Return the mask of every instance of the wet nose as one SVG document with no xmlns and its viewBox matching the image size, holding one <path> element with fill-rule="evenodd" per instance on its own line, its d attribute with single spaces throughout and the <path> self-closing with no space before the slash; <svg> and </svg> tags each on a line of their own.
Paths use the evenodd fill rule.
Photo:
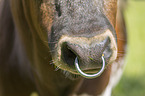
<svg viewBox="0 0 145 96">
<path fill-rule="evenodd" d="M 75 69 L 74 62 L 76 58 L 77 57 L 79 64 L 80 68 L 83 70 L 92 70 L 97 68 L 101 68 L 102 64 L 102 58 L 101 60 L 102 54 L 104 54 L 104 58 L 107 63 L 107 60 L 111 57 L 112 51 L 110 47 L 110 39 L 111 38 L 107 37 L 105 39 L 101 41 L 97 40 L 93 40 L 91 43 L 85 42 L 84 42 L 77 40 L 77 42 L 71 42 L 66 40 L 66 41 L 62 43 L 61 53 L 62 55 L 61 57 L 63 61 L 64 62 L 70 67 Z"/>
</svg>

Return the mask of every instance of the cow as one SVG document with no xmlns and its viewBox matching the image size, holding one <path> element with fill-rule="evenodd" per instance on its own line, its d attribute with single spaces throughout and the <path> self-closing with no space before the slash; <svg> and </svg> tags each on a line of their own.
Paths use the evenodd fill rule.
<svg viewBox="0 0 145 96">
<path fill-rule="evenodd" d="M 126 30 L 124 17 L 123 12 L 125 9 L 124 5 L 126 0 L 1 0 L 0 3 L 0 96 L 29 96 L 33 92 L 37 92 L 41 96 L 110 96 L 112 89 L 117 83 L 123 71 L 126 45 Z"/>
</svg>

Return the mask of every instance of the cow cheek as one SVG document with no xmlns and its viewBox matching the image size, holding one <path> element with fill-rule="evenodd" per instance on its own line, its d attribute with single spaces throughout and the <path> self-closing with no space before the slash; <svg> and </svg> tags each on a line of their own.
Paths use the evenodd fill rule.
<svg viewBox="0 0 145 96">
<path fill-rule="evenodd" d="M 53 22 L 54 16 L 54 5 L 50 3 L 42 3 L 40 7 L 41 16 L 42 24 L 45 28 L 47 31 L 48 32 L 50 32 L 47 34 L 50 34 L 51 27 Z"/>
</svg>

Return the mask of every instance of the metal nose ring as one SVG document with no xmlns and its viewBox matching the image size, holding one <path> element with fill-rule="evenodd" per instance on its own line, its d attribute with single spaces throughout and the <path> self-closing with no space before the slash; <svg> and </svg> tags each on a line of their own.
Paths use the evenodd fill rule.
<svg viewBox="0 0 145 96">
<path fill-rule="evenodd" d="M 105 66 L 105 60 L 102 54 L 102 58 L 101 56 L 103 62 L 102 67 L 100 71 L 94 74 L 87 74 L 82 71 L 79 66 L 77 57 L 76 56 L 75 62 L 75 66 L 78 72 L 79 74 L 80 72 L 80 75 L 86 78 L 95 78 L 101 75 L 104 70 Z"/>
</svg>

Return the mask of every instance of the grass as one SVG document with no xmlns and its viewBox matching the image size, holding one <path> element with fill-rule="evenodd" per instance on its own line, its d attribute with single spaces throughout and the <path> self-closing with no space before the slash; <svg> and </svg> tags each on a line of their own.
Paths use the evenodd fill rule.
<svg viewBox="0 0 145 96">
<path fill-rule="evenodd" d="M 145 49 L 144 51 L 145 47 L 145 0 L 130 0 L 128 3 L 128 7 L 125 13 L 127 27 L 128 35 L 128 47 L 127 51 L 126 62 L 127 64 L 122 77 L 121 80 L 117 86 L 113 91 L 112 96 L 145 96 Z"/>
</svg>

